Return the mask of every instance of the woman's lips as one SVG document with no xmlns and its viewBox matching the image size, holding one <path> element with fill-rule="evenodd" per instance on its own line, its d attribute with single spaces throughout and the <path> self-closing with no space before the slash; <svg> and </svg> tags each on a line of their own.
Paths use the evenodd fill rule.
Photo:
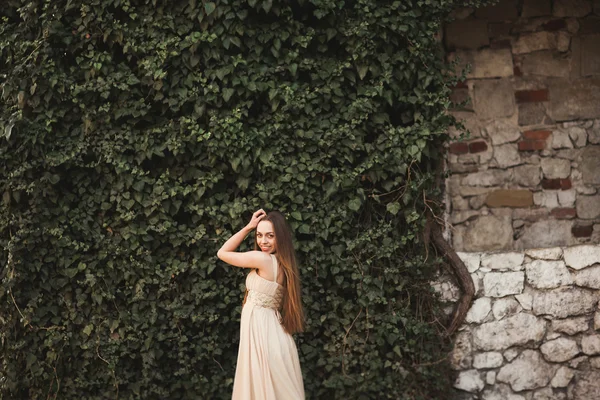
<svg viewBox="0 0 600 400">
<path fill-rule="evenodd" d="M 269 247 L 261 247 L 261 250 L 263 251 L 267 251 L 271 248 Z"/>
</svg>

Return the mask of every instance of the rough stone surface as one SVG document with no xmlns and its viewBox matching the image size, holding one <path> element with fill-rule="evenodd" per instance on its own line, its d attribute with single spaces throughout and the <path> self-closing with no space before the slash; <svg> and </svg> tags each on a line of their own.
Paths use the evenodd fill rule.
<svg viewBox="0 0 600 400">
<path fill-rule="evenodd" d="M 573 280 L 564 262 L 564 261 L 535 260 L 530 263 L 526 264 L 525 267 L 527 282 L 535 288 L 544 289 L 556 288 L 560 286 L 573 284 Z"/>
<path fill-rule="evenodd" d="M 488 48 L 475 51 L 457 51 L 455 55 L 459 60 L 458 66 L 459 71 L 465 68 L 467 64 L 471 64 L 471 69 L 466 78 L 473 79 L 507 77 L 513 76 L 513 70 L 512 55 L 510 49 L 505 48 L 495 49 Z M 450 56 L 450 61 L 454 58 Z"/>
<path fill-rule="evenodd" d="M 519 303 L 524 310 L 531 310 L 532 308 L 533 296 L 529 293 L 521 293 L 523 294 L 515 295 L 515 298 Z"/>
<path fill-rule="evenodd" d="M 501 297 L 515 294 L 519 294 L 523 291 L 524 277 L 523 272 L 490 272 L 485 275 L 483 280 L 484 292 L 486 296 L 493 297 Z"/>
<path fill-rule="evenodd" d="M 554 0 L 553 15 L 557 17 L 582 17 L 588 15 L 592 10 L 592 5 L 591 1 L 587 0 Z"/>
<path fill-rule="evenodd" d="M 554 149 L 570 149 L 574 148 L 573 142 L 572 142 L 570 137 L 567 131 L 563 130 L 557 130 L 552 133 L 551 139 L 551 147 Z"/>
<path fill-rule="evenodd" d="M 527 187 L 534 187 L 538 185 L 541 181 L 541 170 L 540 166 L 536 165 L 521 165 L 523 166 L 518 166 L 513 169 L 514 170 L 515 182 L 519 185 Z"/>
<path fill-rule="evenodd" d="M 496 381 L 496 372 L 494 371 L 488 371 L 486 374 L 486 383 L 489 385 L 494 385 Z"/>
<path fill-rule="evenodd" d="M 447 47 L 452 48 L 475 49 L 489 45 L 487 21 L 474 19 L 476 20 L 459 21 L 455 21 L 448 24 L 446 26 L 445 38 Z"/>
<path fill-rule="evenodd" d="M 600 263 L 596 264 L 596 265 L 577 271 L 573 274 L 574 276 L 574 281 L 577 286 L 590 288 L 595 289 L 600 289 Z M 600 262 L 600 258 L 598 261 Z"/>
<path fill-rule="evenodd" d="M 544 356 L 547 361 L 554 362 L 564 362 L 569 360 L 573 358 L 579 354 L 579 349 L 576 341 L 566 338 L 560 338 L 553 340 L 549 341 L 541 345 L 540 350 Z"/>
<path fill-rule="evenodd" d="M 450 355 L 450 363 L 454 368 L 459 370 L 471 368 L 473 359 L 472 356 L 472 343 L 471 345 L 472 336 L 470 331 L 460 331 L 457 335 L 454 341 L 454 346 L 453 350 Z"/>
<path fill-rule="evenodd" d="M 547 107 L 549 115 L 554 121 L 570 121 L 580 119 L 591 119 L 600 118 L 600 107 L 596 106 L 600 103 L 600 78 L 593 78 L 579 79 L 574 81 L 560 78 L 556 78 L 549 81 L 549 91 L 552 95 Z"/>
<path fill-rule="evenodd" d="M 523 264 L 524 256 L 521 252 L 503 252 L 501 253 L 496 253 L 486 254 L 481 257 L 481 266 L 487 268 L 491 270 L 506 271 L 517 271 L 523 269 L 522 264 Z"/>
<path fill-rule="evenodd" d="M 511 116 L 515 110 L 515 103 L 512 84 L 507 80 L 481 80 L 474 83 L 474 109 L 477 115 L 481 119 L 488 119 Z"/>
<path fill-rule="evenodd" d="M 600 354 L 600 335 L 587 335 L 582 337 L 581 342 L 582 352 L 587 355 L 593 355 Z"/>
<path fill-rule="evenodd" d="M 574 335 L 581 332 L 588 330 L 589 326 L 589 318 L 585 316 L 581 317 L 577 317 L 564 319 L 556 319 L 552 321 L 551 326 L 551 330 L 558 332 L 565 333 L 568 335 Z"/>
<path fill-rule="evenodd" d="M 546 291 L 535 291 L 532 293 L 533 297 L 533 311 L 535 315 L 548 315 L 557 318 L 566 318 L 572 316 L 576 316 L 589 313 L 594 309 L 598 296 L 599 295 L 588 290 L 571 288 L 559 288 Z"/>
<path fill-rule="evenodd" d="M 579 246 L 575 246 L 569 247 L 564 249 L 564 259 L 567 266 L 571 268 L 576 270 L 580 270 L 600 261 L 600 246 L 588 245 L 581 245 Z"/>
<path fill-rule="evenodd" d="M 582 161 L 581 168 L 583 183 L 591 185 L 600 185 L 600 146 L 588 146 L 583 152 L 582 157 Z"/>
<path fill-rule="evenodd" d="M 573 377 L 575 373 L 573 369 L 563 366 L 561 366 L 557 371 L 551 381 L 551 386 L 556 388 L 560 388 L 567 387 Z"/>
<path fill-rule="evenodd" d="M 533 194 L 533 201 L 535 205 L 548 208 L 550 209 L 557 208 L 559 205 L 558 199 L 558 195 L 556 191 L 540 191 L 542 192 L 537 192 Z"/>
<path fill-rule="evenodd" d="M 526 255 L 532 258 L 547 260 L 557 260 L 562 257 L 563 251 L 561 247 L 552 247 L 554 248 L 532 249 L 525 250 L 525 255 Z"/>
<path fill-rule="evenodd" d="M 594 219 L 600 217 L 600 195 L 595 195 L 593 196 L 578 196 L 576 203 L 577 214 L 579 218 L 586 219 Z"/>
<path fill-rule="evenodd" d="M 479 353 L 474 356 L 473 363 L 474 368 L 479 369 L 487 369 L 494 368 L 502 366 L 503 362 L 503 357 L 501 353 L 497 352 L 485 352 L 483 353 Z"/>
<path fill-rule="evenodd" d="M 520 126 L 534 125 L 545 124 L 549 124 L 553 122 L 551 118 L 547 115 L 546 108 L 543 103 L 524 103 L 518 105 L 518 122 Z"/>
<path fill-rule="evenodd" d="M 509 121 L 501 120 L 496 119 L 492 121 L 483 128 L 488 138 L 491 139 L 493 145 L 498 145 L 517 141 L 521 136 L 519 128 Z"/>
<path fill-rule="evenodd" d="M 567 78 L 570 74 L 570 66 L 569 59 L 551 51 L 541 51 L 524 55 L 521 66 L 521 70 L 524 75 L 534 75 L 552 77 L 562 77 Z"/>
<path fill-rule="evenodd" d="M 555 368 L 544 360 L 537 351 L 529 350 L 524 350 L 513 362 L 502 367 L 498 373 L 497 378 L 498 381 L 509 383 L 512 389 L 516 391 L 530 390 L 543 387 L 549 383 L 555 372 Z"/>
<path fill-rule="evenodd" d="M 522 8 L 521 16 L 525 18 L 535 17 L 542 16 L 551 15 L 552 11 L 552 7 L 551 0 L 524 0 Z"/>
<path fill-rule="evenodd" d="M 499 185 L 508 180 L 510 176 L 509 172 L 496 170 L 489 170 L 470 174 L 464 177 L 461 181 L 461 185 L 470 186 L 494 186 Z M 480 192 L 475 194 L 481 194 Z"/>
<path fill-rule="evenodd" d="M 600 51 L 596 50 L 600 47 L 600 34 L 596 34 L 594 35 L 588 35 L 581 37 L 581 72 L 582 76 L 589 76 L 600 75 Z M 598 27 L 600 24 L 600 20 L 596 19 L 593 23 L 599 33 L 600 30 Z"/>
<path fill-rule="evenodd" d="M 510 222 L 510 218 L 500 218 L 493 216 L 483 216 L 473 221 L 463 237 L 463 245 L 465 251 L 481 251 L 503 249 L 510 247 L 512 240 L 512 226 Z"/>
<path fill-rule="evenodd" d="M 494 387 L 486 389 L 482 394 L 482 399 L 485 400 L 528 400 L 523 396 L 522 395 L 513 393 L 513 392 L 508 385 L 499 384 Z"/>
<path fill-rule="evenodd" d="M 533 395 L 532 400 L 566 400 L 566 396 L 565 394 L 561 392 L 555 393 L 554 392 L 551 387 L 546 387 L 541 389 L 534 391 Z"/>
<path fill-rule="evenodd" d="M 520 313 L 499 321 L 488 322 L 474 328 L 473 333 L 473 343 L 476 349 L 487 351 L 505 349 L 515 345 L 523 345 L 529 342 L 539 343 L 544 336 L 546 328 L 545 321 L 529 314 L 524 313 Z"/>
<path fill-rule="evenodd" d="M 600 385 L 597 383 L 600 382 L 600 371 L 593 371 L 581 372 L 575 381 L 574 385 L 571 391 L 569 392 L 570 396 L 569 398 L 573 400 L 585 400 L 600 399 Z"/>
<path fill-rule="evenodd" d="M 498 167 L 504 168 L 518 165 L 522 163 L 521 157 L 516 144 L 508 143 L 510 144 L 499 145 L 494 148 L 494 158 Z"/>
<path fill-rule="evenodd" d="M 457 252 L 457 254 L 461 259 L 465 265 L 470 274 L 478 270 L 480 266 L 481 257 L 481 253 L 475 253 Z"/>
<path fill-rule="evenodd" d="M 529 226 L 524 228 L 521 236 L 516 242 L 515 247 L 520 248 L 544 247 L 565 246 L 573 244 L 574 240 L 571 236 L 571 228 L 573 224 L 570 220 L 542 220 L 533 223 Z"/>
<path fill-rule="evenodd" d="M 477 299 L 474 301 L 465 318 L 466 322 L 471 323 L 479 323 L 485 320 L 489 314 L 491 310 L 491 299 L 488 297 L 483 297 Z"/>
<path fill-rule="evenodd" d="M 481 376 L 481 373 L 475 369 L 470 370 L 461 371 L 454 384 L 455 388 L 469 392 L 476 392 L 480 391 L 484 388 L 485 384 Z"/>
<path fill-rule="evenodd" d="M 521 309 L 519 302 L 515 298 L 511 297 L 505 297 L 495 300 L 492 308 L 492 312 L 496 320 L 499 320 L 507 316 L 517 314 Z"/>
<path fill-rule="evenodd" d="M 518 54 L 531 53 L 536 51 L 552 49 L 556 48 L 557 42 L 556 35 L 553 33 L 544 31 L 521 35 L 514 43 L 512 49 L 514 54 Z"/>
<path fill-rule="evenodd" d="M 570 175 L 571 167 L 569 160 L 549 158 L 542 158 L 541 165 L 544 176 L 549 179 L 566 178 Z"/>
<path fill-rule="evenodd" d="M 510 362 L 516 358 L 520 353 L 519 349 L 517 348 L 510 348 L 503 353 L 504 358 L 509 362 Z"/>
</svg>

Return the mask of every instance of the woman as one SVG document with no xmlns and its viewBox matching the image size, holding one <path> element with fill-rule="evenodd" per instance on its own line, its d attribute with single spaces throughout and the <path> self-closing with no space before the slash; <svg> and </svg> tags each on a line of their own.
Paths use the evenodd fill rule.
<svg viewBox="0 0 600 400">
<path fill-rule="evenodd" d="M 304 390 L 302 376 L 296 346 L 291 334 L 303 331 L 304 319 L 301 302 L 300 283 L 292 241 L 291 230 L 281 212 L 274 211 L 267 214 L 262 209 L 255 212 L 247 226 L 228 239 L 217 254 L 220 259 L 234 266 L 253 269 L 246 278 L 246 293 L 241 318 L 240 343 L 232 399 L 237 400 L 287 400 L 304 399 Z M 248 234 L 256 228 L 255 251 L 236 252 L 237 248 Z"/>
</svg>

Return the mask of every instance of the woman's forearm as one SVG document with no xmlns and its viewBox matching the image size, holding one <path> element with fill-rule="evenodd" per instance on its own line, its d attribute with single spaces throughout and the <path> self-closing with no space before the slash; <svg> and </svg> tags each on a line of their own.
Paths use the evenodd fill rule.
<svg viewBox="0 0 600 400">
<path fill-rule="evenodd" d="M 220 249 L 217 254 L 220 259 L 220 253 L 225 252 L 231 252 L 236 250 L 240 245 L 245 238 L 253 229 L 247 226 L 243 228 L 227 240 Z"/>
</svg>

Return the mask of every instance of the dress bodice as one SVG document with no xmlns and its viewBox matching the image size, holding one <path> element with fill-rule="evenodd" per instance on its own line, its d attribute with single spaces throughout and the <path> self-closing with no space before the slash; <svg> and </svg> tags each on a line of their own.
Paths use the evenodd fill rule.
<svg viewBox="0 0 600 400">
<path fill-rule="evenodd" d="M 248 291 L 248 295 L 246 301 L 251 303 L 256 306 L 278 310 L 281 308 L 284 290 L 283 286 L 282 286 L 275 281 L 268 280 L 262 277 L 253 269 L 248 275 L 246 279 L 246 288 Z M 277 276 L 277 262 L 275 256 L 271 255 L 273 262 L 275 280 Z"/>
</svg>

